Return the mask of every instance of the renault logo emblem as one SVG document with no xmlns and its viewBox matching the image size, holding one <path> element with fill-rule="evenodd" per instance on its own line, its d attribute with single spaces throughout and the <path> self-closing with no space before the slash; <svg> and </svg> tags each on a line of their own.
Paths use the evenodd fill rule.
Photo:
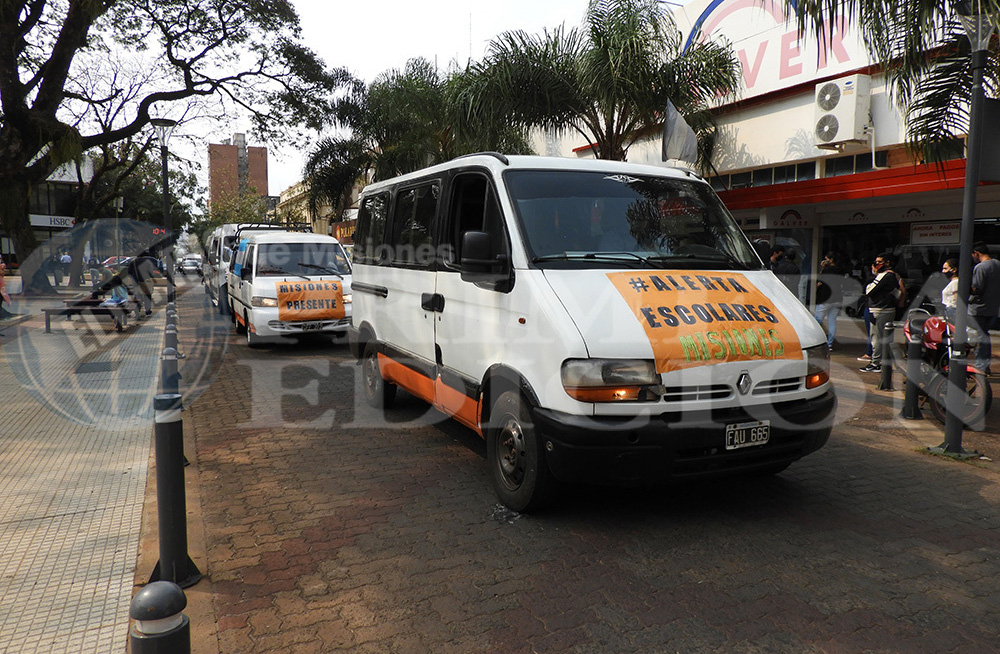
<svg viewBox="0 0 1000 654">
<path fill-rule="evenodd" d="M 737 384 L 737 388 L 742 395 L 746 395 L 750 390 L 752 385 L 752 381 L 747 371 L 743 371 L 739 376 Z"/>
</svg>

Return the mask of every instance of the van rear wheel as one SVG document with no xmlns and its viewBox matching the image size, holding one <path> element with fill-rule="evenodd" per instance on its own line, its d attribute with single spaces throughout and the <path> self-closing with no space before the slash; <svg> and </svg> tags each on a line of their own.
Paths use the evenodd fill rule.
<svg viewBox="0 0 1000 654">
<path fill-rule="evenodd" d="M 379 367 L 377 349 L 375 343 L 370 341 L 366 344 L 362 360 L 362 370 L 365 398 L 368 404 L 377 409 L 390 409 L 396 396 L 396 385 L 388 382 L 382 377 Z"/>
<path fill-rule="evenodd" d="M 529 512 L 543 508 L 551 499 L 556 483 L 546 463 L 542 440 L 534 427 L 527 403 L 518 391 L 505 391 L 497 400 L 493 406 L 487 428 L 487 463 L 493 485 L 499 499 L 507 507 L 518 512 Z"/>
</svg>

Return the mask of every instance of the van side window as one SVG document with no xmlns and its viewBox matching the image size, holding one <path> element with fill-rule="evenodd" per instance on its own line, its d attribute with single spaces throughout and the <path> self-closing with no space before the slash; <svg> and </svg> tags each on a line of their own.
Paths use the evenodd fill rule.
<svg viewBox="0 0 1000 654">
<path fill-rule="evenodd" d="M 460 251 L 462 234 L 467 231 L 484 231 L 492 235 L 493 255 L 499 255 L 507 252 L 507 240 L 498 200 L 492 186 L 486 176 L 476 173 L 458 174 L 453 180 L 451 209 L 445 239 L 445 259 L 457 263 L 462 255 Z"/>
<path fill-rule="evenodd" d="M 436 215 L 440 193 L 440 185 L 436 181 L 402 190 L 398 193 L 391 226 L 391 236 L 388 243 L 393 263 L 410 266 L 427 267 L 433 262 L 432 223 Z"/>
<path fill-rule="evenodd" d="M 360 206 L 355 237 L 355 262 L 374 264 L 379 263 L 385 242 L 385 231 L 387 219 L 388 199 L 387 194 L 379 194 L 365 198 Z"/>
</svg>

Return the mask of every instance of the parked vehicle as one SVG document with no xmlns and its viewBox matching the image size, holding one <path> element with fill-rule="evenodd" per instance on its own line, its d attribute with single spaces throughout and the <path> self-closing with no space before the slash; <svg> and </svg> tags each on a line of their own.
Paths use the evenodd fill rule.
<svg viewBox="0 0 1000 654">
<path fill-rule="evenodd" d="M 185 275 L 192 274 L 202 275 L 202 267 L 203 265 L 202 256 L 198 254 L 187 254 L 178 261 L 177 268 L 178 271 Z"/>
<path fill-rule="evenodd" d="M 209 235 L 205 245 L 205 249 L 207 256 L 203 266 L 202 282 L 212 304 L 216 306 L 221 314 L 225 314 L 229 310 L 230 302 L 228 296 L 227 276 L 229 271 L 235 242 L 235 236 L 238 229 L 245 229 L 247 234 L 252 231 L 282 230 L 283 226 L 261 223 L 227 223 L 218 227 Z"/>
<path fill-rule="evenodd" d="M 255 347 L 265 338 L 298 336 L 317 333 L 345 334 L 350 322 L 351 310 L 351 266 L 343 249 L 334 237 L 300 232 L 273 231 L 250 234 L 245 238 L 237 231 L 238 245 L 228 277 L 228 293 L 231 311 L 237 332 L 246 335 L 248 346 Z"/>
<path fill-rule="evenodd" d="M 955 325 L 943 316 L 933 315 L 922 309 L 916 309 L 909 312 L 909 316 L 904 325 L 904 333 L 908 342 L 915 330 L 921 332 L 921 359 L 931 368 L 925 372 L 926 380 L 923 385 L 924 397 L 923 403 L 929 402 L 932 412 L 938 420 L 945 422 L 950 351 Z M 992 390 L 984 372 L 971 365 L 966 365 L 966 396 L 961 417 L 966 425 L 973 427 L 983 419 L 990 408 L 993 399 Z M 969 329 L 965 356 L 971 356 L 978 333 Z"/>
<path fill-rule="evenodd" d="M 836 399 L 829 381 L 829 358 L 824 333 L 815 320 L 762 262 L 707 182 L 687 170 L 605 161 L 484 154 L 470 156 L 368 186 L 361 195 L 354 251 L 352 353 L 361 360 L 365 397 L 374 407 L 389 408 L 400 386 L 485 437 L 488 470 L 499 499 L 509 508 L 525 512 L 545 506 L 559 480 L 604 483 L 656 482 L 737 473 L 775 473 L 824 445 L 830 435 Z"/>
</svg>

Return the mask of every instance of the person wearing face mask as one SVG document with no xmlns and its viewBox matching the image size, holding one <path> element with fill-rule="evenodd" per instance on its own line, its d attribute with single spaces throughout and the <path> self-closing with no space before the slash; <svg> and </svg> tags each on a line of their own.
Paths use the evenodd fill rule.
<svg viewBox="0 0 1000 654">
<path fill-rule="evenodd" d="M 989 375 L 992 351 L 989 333 L 1000 312 L 1000 261 L 993 258 L 986 243 L 980 241 L 973 244 L 972 255 L 975 264 L 972 271 L 971 286 L 971 293 L 968 304 L 968 311 L 973 321 L 973 326 L 978 333 L 978 341 L 975 351 L 975 366 Z"/>
<path fill-rule="evenodd" d="M 884 347 L 883 342 L 885 327 L 895 318 L 896 308 L 900 306 L 902 290 L 900 280 L 892 269 L 891 254 L 885 253 L 876 257 L 872 265 L 873 280 L 866 286 L 866 295 L 873 322 L 873 327 L 871 332 L 872 360 L 870 364 L 860 369 L 863 372 L 880 372 Z"/>
<path fill-rule="evenodd" d="M 941 271 L 949 280 L 942 291 L 941 300 L 944 310 L 945 316 L 949 319 L 953 319 L 957 307 L 958 291 L 958 261 L 954 258 L 950 258 L 943 263 Z"/>
</svg>

